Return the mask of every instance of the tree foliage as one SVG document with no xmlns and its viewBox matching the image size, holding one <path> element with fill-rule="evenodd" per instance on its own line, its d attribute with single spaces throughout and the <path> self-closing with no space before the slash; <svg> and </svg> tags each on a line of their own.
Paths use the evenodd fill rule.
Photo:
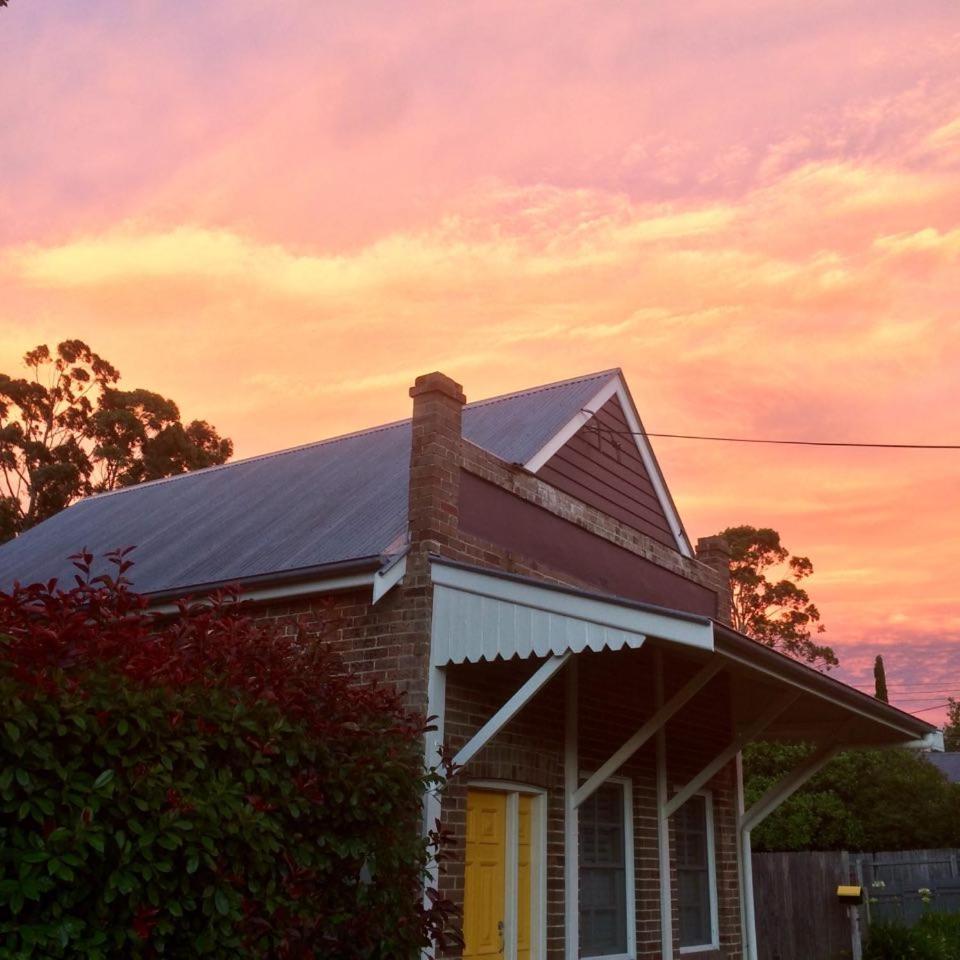
<svg viewBox="0 0 960 960">
<path fill-rule="evenodd" d="M 184 425 L 175 402 L 143 389 L 123 390 L 117 387 L 120 372 L 79 339 L 60 342 L 54 351 L 42 344 L 24 356 L 28 376 L 16 378 L 0 373 L 0 543 L 48 518 L 83 496 L 226 462 L 232 454 L 232 443 L 207 422 L 198 419 Z"/>
<path fill-rule="evenodd" d="M 855 750 L 840 754 L 756 828 L 752 836 L 755 850 L 887 850 L 960 846 L 960 785 L 949 783 L 938 769 L 914 752 L 903 749 Z M 744 750 L 745 793 L 747 806 L 802 761 L 813 749 L 807 745 L 755 743 Z"/>
<path fill-rule="evenodd" d="M 181 605 L 179 616 L 162 621 L 146 613 L 144 600 L 128 590 L 123 574 L 129 561 L 117 554 L 118 576 L 89 579 L 90 556 L 78 557 L 79 583 L 65 592 L 52 583 L 0 593 L 0 696 L 4 705 L 0 748 L 0 955 L 16 960 L 108 960 L 177 957 L 372 960 L 412 959 L 431 942 L 443 944 L 451 907 L 433 892 L 432 907 L 424 907 L 422 882 L 431 848 L 420 833 L 422 791 L 439 783 L 440 772 L 423 767 L 423 719 L 407 711 L 395 691 L 354 681 L 327 646 L 251 621 L 226 597 L 204 605 Z"/>
<path fill-rule="evenodd" d="M 820 613 L 800 583 L 814 572 L 809 558 L 791 555 L 781 542 L 779 533 L 772 529 L 744 525 L 727 528 L 718 535 L 728 542 L 731 552 L 732 621 L 734 628 L 755 639 L 803 661 L 829 669 L 839 663 L 832 647 L 816 642 L 815 637 L 826 629 L 820 622 Z M 784 571 L 786 575 L 778 579 L 776 573 Z"/>
<path fill-rule="evenodd" d="M 948 700 L 948 711 L 947 720 L 944 730 L 944 750 L 952 752 L 960 751 L 960 700 L 950 697 Z"/>
<path fill-rule="evenodd" d="M 885 668 L 882 656 L 877 654 L 874 665 L 875 693 L 875 697 L 883 702 L 888 703 L 889 699 L 885 673 Z"/>
</svg>

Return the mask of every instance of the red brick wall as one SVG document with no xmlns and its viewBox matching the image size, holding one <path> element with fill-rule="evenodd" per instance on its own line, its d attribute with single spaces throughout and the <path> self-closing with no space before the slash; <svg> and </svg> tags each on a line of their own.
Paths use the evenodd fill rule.
<svg viewBox="0 0 960 960">
<path fill-rule="evenodd" d="M 497 779 L 545 788 L 548 792 L 547 856 L 548 956 L 553 960 L 564 957 L 563 815 L 564 680 L 559 674 L 488 746 L 484 747 L 450 786 L 444 799 L 444 819 L 462 846 L 465 834 L 467 784 L 472 780 Z M 588 772 L 599 767 L 654 711 L 652 653 L 645 649 L 581 655 L 579 673 L 579 747 L 581 771 Z M 618 771 L 632 783 L 638 957 L 654 960 L 660 956 L 659 888 L 654 744 L 652 740 Z M 455 750 L 460 748 L 536 668 L 536 663 L 513 661 L 456 666 L 448 669 L 446 741 Z M 682 786 L 730 740 L 731 731 L 728 688 L 722 676 L 706 687 L 667 728 L 668 777 L 672 788 Z M 735 834 L 736 800 L 735 770 L 732 763 L 707 785 L 713 796 L 718 898 L 722 958 L 740 958 L 740 943 Z M 665 684 L 668 697 L 696 671 L 687 661 L 665 656 Z M 463 898 L 462 864 L 451 864 L 447 880 L 447 890 L 458 903 Z M 676 879 L 674 875 L 674 930 L 679 948 Z"/>
<path fill-rule="evenodd" d="M 321 636 L 332 616 L 340 621 L 332 641 L 350 667 L 362 678 L 394 684 L 406 693 L 411 707 L 425 711 L 432 596 L 428 554 L 580 587 L 592 585 L 540 558 L 527 556 L 462 528 L 458 519 L 462 470 L 594 535 L 715 593 L 719 617 L 729 617 L 723 569 L 687 557 L 460 439 L 461 387 L 441 375 L 428 375 L 413 388 L 414 410 L 410 484 L 410 543 L 405 580 L 373 606 L 366 590 L 261 607 L 260 614 L 295 629 L 301 617 L 309 636 Z M 499 779 L 539 786 L 547 791 L 548 956 L 563 957 L 563 747 L 564 685 L 558 676 L 451 782 L 444 800 L 444 818 L 463 847 L 467 782 L 478 779 Z M 597 767 L 653 710 L 651 654 L 646 649 L 581 656 L 581 767 Z M 650 744 L 627 762 L 622 772 L 633 782 L 638 946 L 642 960 L 659 957 L 659 901 L 653 752 Z M 531 660 L 457 666 L 448 669 L 445 740 L 454 749 L 463 744 L 539 665 Z M 668 728 L 669 775 L 673 784 L 685 783 L 730 736 L 729 695 L 723 680 L 715 680 Z M 740 957 L 734 822 L 735 784 L 732 764 L 710 783 L 714 795 L 722 957 Z M 458 903 L 463 901 L 463 863 L 452 863 L 442 884 Z M 680 684 L 689 666 L 667 656 L 667 691 Z"/>
<path fill-rule="evenodd" d="M 466 789 L 471 780 L 501 780 L 528 784 L 547 789 L 547 909 L 548 955 L 552 960 L 563 958 L 563 770 L 564 682 L 561 673 L 451 782 L 444 798 L 443 816 L 462 850 L 465 836 Z M 406 597 L 399 588 L 371 608 L 367 590 L 261 608 L 260 616 L 279 621 L 292 631 L 301 623 L 310 637 L 322 637 L 333 617 L 341 621 L 331 643 L 362 678 L 395 684 L 419 697 L 420 686 L 409 681 L 420 668 L 421 638 L 415 597 Z M 653 713 L 652 657 L 646 649 L 580 656 L 580 765 L 583 770 L 595 769 Z M 638 956 L 644 960 L 658 959 L 660 942 L 654 746 L 652 741 L 625 764 L 619 774 L 630 778 L 633 789 Z M 538 666 L 537 661 L 510 661 L 449 667 L 447 685 L 446 743 L 458 750 Z M 686 783 L 730 738 L 729 697 L 723 677 L 715 680 L 667 726 L 668 777 L 673 787 Z M 732 763 L 707 785 L 713 794 L 722 957 L 740 957 L 739 916 L 735 834 L 735 771 Z M 665 665 L 667 697 L 692 674 L 692 666 L 668 655 Z M 443 887 L 459 904 L 463 896 L 462 863 L 450 863 Z"/>
</svg>

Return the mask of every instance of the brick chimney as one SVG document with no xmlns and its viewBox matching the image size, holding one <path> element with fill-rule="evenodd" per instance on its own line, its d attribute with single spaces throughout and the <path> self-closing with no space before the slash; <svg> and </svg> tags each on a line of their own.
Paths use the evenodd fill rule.
<svg viewBox="0 0 960 960">
<path fill-rule="evenodd" d="M 418 565 L 428 552 L 442 551 L 443 545 L 456 539 L 458 528 L 460 467 L 462 460 L 462 412 L 466 399 L 461 385 L 438 371 L 418 377 L 409 392 L 413 402 L 408 518 L 412 561 Z"/>
<path fill-rule="evenodd" d="M 725 538 L 718 536 L 698 538 L 696 549 L 697 560 L 715 571 L 717 575 L 717 605 L 716 620 L 729 625 L 732 620 L 732 597 L 729 565 L 731 554 L 730 546 Z"/>
</svg>

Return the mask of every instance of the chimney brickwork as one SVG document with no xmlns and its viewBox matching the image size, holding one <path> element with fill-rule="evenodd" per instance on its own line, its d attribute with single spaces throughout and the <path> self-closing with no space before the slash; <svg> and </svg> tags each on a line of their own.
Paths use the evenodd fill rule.
<svg viewBox="0 0 960 960">
<path fill-rule="evenodd" d="M 697 539 L 696 554 L 698 561 L 713 569 L 719 576 L 716 619 L 724 624 L 732 625 L 732 592 L 730 576 L 730 565 L 731 549 L 726 539 L 719 536 L 710 536 Z"/>
<path fill-rule="evenodd" d="M 456 539 L 458 532 L 458 509 L 460 473 L 462 462 L 462 411 L 466 400 L 461 386 L 442 373 L 436 372 L 418 377 L 409 392 L 413 402 L 408 518 L 411 558 L 415 565 L 429 554 Z"/>
</svg>

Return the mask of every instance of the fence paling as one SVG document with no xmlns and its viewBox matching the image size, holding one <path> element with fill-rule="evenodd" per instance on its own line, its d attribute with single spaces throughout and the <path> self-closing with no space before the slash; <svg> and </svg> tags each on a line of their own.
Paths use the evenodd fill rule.
<svg viewBox="0 0 960 960">
<path fill-rule="evenodd" d="M 762 960 L 846 960 L 855 955 L 856 919 L 836 897 L 836 886 L 851 882 L 861 883 L 868 901 L 859 909 L 859 921 L 865 936 L 868 923 L 890 919 L 912 924 L 927 910 L 960 912 L 960 871 L 958 867 L 958 849 L 938 849 L 849 854 L 844 851 L 754 854 L 754 884 L 757 903 L 758 944 Z M 919 892 L 922 887 L 930 890 L 929 904 Z"/>
</svg>

